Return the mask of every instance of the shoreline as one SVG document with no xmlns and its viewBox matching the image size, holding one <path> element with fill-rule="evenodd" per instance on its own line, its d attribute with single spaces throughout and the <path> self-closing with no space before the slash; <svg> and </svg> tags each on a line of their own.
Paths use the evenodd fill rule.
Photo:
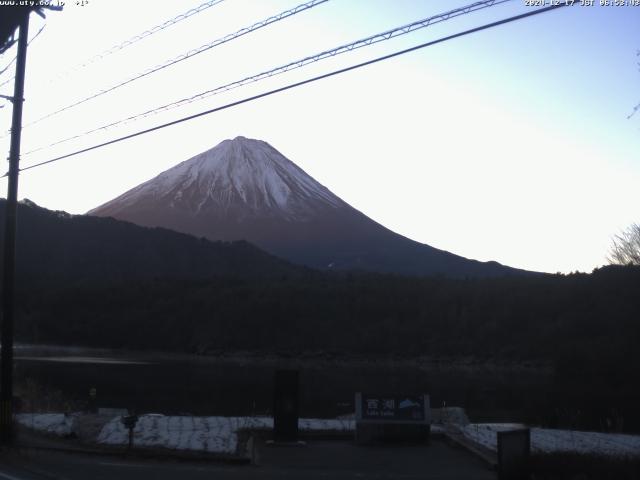
<svg viewBox="0 0 640 480">
<path fill-rule="evenodd" d="M 157 350 L 132 350 L 98 347 L 55 345 L 17 344 L 16 360 L 32 361 L 41 359 L 46 362 L 48 356 L 56 357 L 65 356 L 85 358 L 91 353 L 98 363 L 106 358 L 133 363 L 139 362 L 160 363 L 167 361 L 232 364 L 238 366 L 268 366 L 288 368 L 297 367 L 367 367 L 390 368 L 415 368 L 427 370 L 464 371 L 484 371 L 525 372 L 545 374 L 553 374 L 554 368 L 550 362 L 541 360 L 519 360 L 485 359 L 470 356 L 440 357 L 423 355 L 419 356 L 341 354 L 318 351 L 302 352 L 298 354 L 248 351 L 214 351 L 202 353 L 168 352 Z M 28 350 L 33 350 L 34 354 L 27 355 Z"/>
</svg>

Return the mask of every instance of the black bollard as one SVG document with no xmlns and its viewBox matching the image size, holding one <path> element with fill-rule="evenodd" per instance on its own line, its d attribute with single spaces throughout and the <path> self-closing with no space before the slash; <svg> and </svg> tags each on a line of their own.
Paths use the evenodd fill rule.
<svg viewBox="0 0 640 480">
<path fill-rule="evenodd" d="M 275 376 L 274 413 L 274 441 L 293 442 L 298 441 L 299 396 L 299 372 L 296 370 L 277 370 Z"/>
</svg>

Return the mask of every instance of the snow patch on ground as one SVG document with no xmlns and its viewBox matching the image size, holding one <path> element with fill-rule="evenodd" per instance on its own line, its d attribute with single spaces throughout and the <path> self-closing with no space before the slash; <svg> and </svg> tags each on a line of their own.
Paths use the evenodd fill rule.
<svg viewBox="0 0 640 480">
<path fill-rule="evenodd" d="M 236 454 L 238 447 L 238 432 L 245 430 L 269 430 L 273 428 L 273 419 L 269 417 L 223 417 L 167 416 L 155 414 L 141 415 L 134 429 L 134 445 L 138 447 L 157 448 L 228 454 Z M 21 425 L 40 432 L 64 437 L 76 434 L 82 414 L 35 413 L 15 415 Z M 300 430 L 306 432 L 320 431 L 325 432 L 354 432 L 356 422 L 352 419 L 318 419 L 300 418 L 299 423 Z M 98 444 L 118 446 L 127 446 L 129 441 L 129 433 L 121 421 L 122 416 L 115 416 L 106 422 L 95 439 Z"/>
<path fill-rule="evenodd" d="M 75 421 L 77 414 L 47 413 L 41 413 L 37 414 L 17 414 L 15 417 L 17 422 L 24 426 L 40 432 L 61 436 L 69 436 L 73 434 Z"/>
<path fill-rule="evenodd" d="M 531 447 L 533 452 L 546 453 L 573 453 L 596 454 L 617 457 L 640 457 L 640 435 L 617 434 L 536 428 L 531 428 Z M 519 424 L 470 424 L 460 429 L 464 436 L 475 442 L 495 451 L 497 450 L 497 432 L 511 430 L 525 427 Z"/>
<path fill-rule="evenodd" d="M 189 416 L 179 417 L 173 417 L 153 415 L 143 415 L 139 419 L 133 431 L 134 435 L 134 445 L 141 447 L 158 447 L 176 450 L 188 450 L 221 453 L 235 453 L 237 446 L 237 434 L 233 427 L 238 425 L 231 419 L 225 419 L 221 417 L 193 417 Z M 128 445 L 129 431 L 123 425 L 120 417 L 116 417 L 106 424 L 98 436 L 97 442 L 109 445 Z"/>
<path fill-rule="evenodd" d="M 445 407 L 441 408 L 431 408 L 431 420 L 433 424 L 450 425 L 450 424 L 461 425 L 467 425 L 470 423 L 467 415 L 464 409 L 460 407 Z"/>
<path fill-rule="evenodd" d="M 177 450 L 188 450 L 232 454 L 236 452 L 238 445 L 238 432 L 242 430 L 257 429 L 273 429 L 273 419 L 269 417 L 206 417 L 143 415 L 139 419 L 134 430 L 134 442 L 136 446 L 165 448 Z M 329 431 L 348 432 L 354 430 L 356 423 L 352 420 L 330 419 L 299 419 L 299 427 L 301 431 Z M 110 445 L 126 445 L 128 441 L 128 431 L 118 417 L 113 419 L 104 426 L 97 439 L 98 443 Z"/>
<path fill-rule="evenodd" d="M 300 430 L 309 432 L 314 431 L 348 432 L 352 432 L 355 431 L 355 420 L 351 419 L 312 419 L 300 418 L 298 424 Z"/>
</svg>

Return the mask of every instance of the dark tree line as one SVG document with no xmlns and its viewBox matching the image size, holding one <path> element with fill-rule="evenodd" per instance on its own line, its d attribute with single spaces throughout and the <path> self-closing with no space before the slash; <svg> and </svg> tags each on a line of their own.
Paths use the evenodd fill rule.
<svg viewBox="0 0 640 480">
<path fill-rule="evenodd" d="M 197 352 L 237 349 L 292 352 L 316 350 L 394 355 L 468 355 L 520 359 L 560 359 L 568 352 L 586 351 L 616 353 L 635 351 L 640 331 L 640 267 L 610 266 L 585 274 L 457 280 L 438 278 L 413 278 L 359 273 L 289 276 L 285 274 L 275 279 L 218 277 L 207 280 L 160 279 L 67 287 L 63 282 L 40 289 L 22 289 L 20 295 L 21 332 L 25 340 L 55 341 L 141 348 L 157 348 Z M 134 331 L 137 335 L 123 336 L 125 331 Z"/>
<path fill-rule="evenodd" d="M 321 352 L 326 355 L 419 356 L 450 357 L 473 356 L 482 361 L 520 362 L 526 360 L 549 361 L 555 368 L 554 388 L 549 394 L 549 408 L 598 418 L 623 412 L 628 428 L 640 428 L 635 406 L 640 403 L 640 348 L 640 266 L 609 266 L 588 274 L 473 280 L 422 279 L 370 274 L 315 275 L 261 279 L 220 277 L 207 280 L 192 281 L 160 279 L 93 287 L 89 285 L 68 288 L 64 285 L 51 286 L 41 291 L 22 291 L 19 299 L 18 336 L 22 341 L 211 354 L 239 350 L 295 356 L 302 353 Z M 558 414 L 558 422 L 566 422 L 569 414 Z"/>
</svg>

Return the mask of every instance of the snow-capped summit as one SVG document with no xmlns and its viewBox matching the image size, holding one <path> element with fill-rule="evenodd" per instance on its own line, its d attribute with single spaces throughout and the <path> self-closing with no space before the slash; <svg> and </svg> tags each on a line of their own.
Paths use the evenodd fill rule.
<svg viewBox="0 0 640 480">
<path fill-rule="evenodd" d="M 267 143 L 239 136 L 232 140 L 225 140 L 213 148 L 177 165 L 90 213 L 115 216 L 123 206 L 151 202 L 192 215 L 210 211 L 233 211 L 239 215 L 238 220 L 256 216 L 279 217 L 290 220 L 304 220 L 320 208 L 332 207 L 339 208 L 346 204 Z"/>
<path fill-rule="evenodd" d="M 463 258 L 405 238 L 376 223 L 343 201 L 285 157 L 268 143 L 239 136 L 231 140 L 225 140 L 213 148 L 179 164 L 90 212 L 92 216 L 109 216 L 146 226 L 159 226 L 214 240 L 247 240 L 272 253 L 291 261 L 319 268 L 343 269 L 350 268 L 410 274 L 430 274 L 492 276 L 516 271 L 493 262 L 483 263 Z"/>
</svg>

